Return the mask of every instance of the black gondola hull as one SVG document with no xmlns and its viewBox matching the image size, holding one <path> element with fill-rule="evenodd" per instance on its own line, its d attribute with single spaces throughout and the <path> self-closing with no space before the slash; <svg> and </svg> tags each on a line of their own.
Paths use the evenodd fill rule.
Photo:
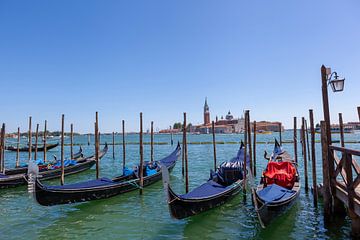
<svg viewBox="0 0 360 240">
<path fill-rule="evenodd" d="M 17 174 L 15 175 L 11 175 L 8 177 L 4 178 L 0 178 L 0 188 L 5 188 L 16 187 L 18 186 L 27 184 L 27 174 Z M 96 161 L 92 159 L 91 159 L 75 165 L 67 167 L 64 168 L 65 176 L 68 175 L 75 174 L 89 169 L 94 165 Z M 54 179 L 55 178 L 59 178 L 61 175 L 61 168 L 57 169 L 40 172 L 40 174 L 39 179 L 46 180 Z"/>
<path fill-rule="evenodd" d="M 4 148 L 6 149 L 4 150 L 12 151 L 27 152 L 29 151 L 29 147 L 23 147 L 18 149 L 18 148 L 12 146 L 8 146 Z M 46 146 L 46 150 L 50 150 L 57 147 L 59 144 L 60 143 L 57 143 L 53 144 L 47 144 Z M 44 146 L 42 146 L 37 148 L 37 151 L 40 152 L 44 151 Z M 34 153 L 35 149 L 35 146 L 33 145 L 31 149 Z"/>
<path fill-rule="evenodd" d="M 27 173 L 28 167 L 26 166 L 24 167 L 19 167 L 7 169 L 5 169 L 5 175 L 10 175 L 23 174 Z M 82 150 L 80 150 L 80 151 L 74 154 L 73 159 L 76 160 L 81 160 L 85 159 L 83 157 Z"/>
<path fill-rule="evenodd" d="M 300 190 L 295 193 L 293 197 L 285 201 L 276 203 L 277 204 L 264 204 L 264 202 L 260 199 L 258 195 L 256 193 L 256 199 L 258 206 L 258 214 L 261 219 L 262 222 L 265 226 L 270 224 L 272 220 L 273 220 L 280 215 L 287 211 L 297 200 L 300 193 Z"/>
<path fill-rule="evenodd" d="M 37 202 L 42 205 L 47 206 L 80 202 L 102 199 L 111 197 L 134 190 L 139 189 L 140 179 L 133 177 L 125 177 L 121 176 L 117 178 L 113 179 L 112 183 L 104 186 L 90 187 L 83 188 L 65 189 L 59 189 L 44 186 L 40 181 L 36 180 L 34 185 L 34 196 Z M 161 168 L 157 173 L 143 178 L 143 186 L 145 187 L 154 183 L 162 179 L 162 173 Z M 172 163 L 168 165 L 168 170 L 171 171 L 174 167 L 179 156 L 180 152 L 180 146 L 179 144 L 175 151 L 170 155 L 175 154 Z"/>
<path fill-rule="evenodd" d="M 130 183 L 125 181 L 111 186 L 95 188 L 92 188 L 86 191 L 82 189 L 83 190 L 67 190 L 63 191 L 59 190 L 52 190 L 48 189 L 44 186 L 38 181 L 36 181 L 35 192 L 35 197 L 37 201 L 40 205 L 47 206 L 80 202 L 109 198 L 118 195 L 138 189 L 139 189 L 139 179 L 137 179 Z M 144 178 L 144 187 L 160 181 L 162 177 L 161 172 Z M 174 167 L 172 165 L 171 169 Z"/>
<path fill-rule="evenodd" d="M 243 180 L 239 180 L 231 189 L 225 192 L 215 196 L 206 198 L 198 199 L 182 199 L 174 193 L 170 186 L 168 186 L 168 203 L 171 216 L 177 219 L 182 219 L 191 216 L 195 215 L 208 210 L 219 206 L 230 200 L 232 198 L 237 195 L 242 188 L 242 184 Z"/>
</svg>

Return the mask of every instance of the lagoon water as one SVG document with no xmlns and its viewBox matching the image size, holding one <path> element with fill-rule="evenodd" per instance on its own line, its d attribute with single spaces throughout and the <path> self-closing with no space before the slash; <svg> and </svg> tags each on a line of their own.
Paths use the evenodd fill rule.
<svg viewBox="0 0 360 240">
<path fill-rule="evenodd" d="M 244 198 L 243 192 L 222 206 L 190 218 L 182 220 L 172 219 L 169 214 L 161 181 L 155 184 L 145 188 L 143 196 L 139 196 L 139 191 L 135 191 L 107 199 L 75 204 L 46 207 L 37 205 L 27 192 L 27 186 L 10 189 L 0 190 L 0 239 L 7 239 L 345 239 L 350 238 L 350 218 L 340 219 L 334 225 L 327 228 L 324 225 L 322 199 L 317 209 L 313 205 L 312 192 L 304 193 L 303 160 L 301 154 L 301 145 L 298 143 L 299 169 L 301 177 L 302 187 L 300 197 L 293 207 L 265 229 L 261 229 L 252 205 L 250 192 Z M 210 170 L 213 166 L 213 148 L 211 144 L 188 144 L 190 190 L 208 179 Z M 121 174 L 122 145 L 115 145 L 116 159 L 112 159 L 112 146 L 109 146 L 109 152 L 101 161 L 101 176 L 110 178 Z M 217 158 L 219 163 L 233 157 L 237 152 L 239 146 L 235 144 L 217 144 Z M 257 144 L 257 183 L 261 172 L 267 166 L 263 156 L 265 148 L 269 153 L 273 148 L 273 143 Z M 181 171 L 181 159 L 175 167 L 170 178 L 172 186 L 177 193 L 183 193 L 185 189 Z M 155 145 L 155 159 L 159 159 L 170 153 L 176 146 L 177 141 L 182 139 L 182 135 L 174 135 L 174 145 Z M 131 166 L 139 161 L 139 145 L 132 144 L 127 146 L 127 165 Z M 68 183 L 95 178 L 95 167 L 80 174 L 65 177 L 65 182 Z M 87 146 L 87 136 L 75 136 L 75 143 L 81 143 L 85 154 L 90 156 L 94 151 L 94 146 Z M 188 135 L 188 142 L 211 142 L 212 135 Z M 218 134 L 216 141 L 232 142 L 241 140 L 244 135 L 222 135 Z M 318 182 L 322 180 L 321 167 L 321 145 L 317 142 L 316 147 Z M 257 140 L 263 142 L 273 141 L 279 135 L 276 133 L 268 135 L 257 135 Z M 6 152 L 6 166 L 15 166 L 15 153 Z M 169 143 L 171 135 L 154 135 L 155 142 L 165 142 Z M 344 139 L 360 141 L 360 134 L 346 134 Z M 138 135 L 130 134 L 125 137 L 127 142 L 138 142 Z M 144 145 L 144 152 L 145 160 L 150 159 L 150 145 Z M 101 143 L 107 142 L 111 143 L 112 139 L 111 135 L 101 135 Z M 292 140 L 292 131 L 285 131 L 283 135 L 283 140 Z M 293 156 L 293 143 L 284 144 L 284 148 Z M 48 157 L 60 154 L 60 147 L 48 152 Z M 360 149 L 360 144 L 346 144 L 349 148 Z M 309 183 L 312 184 L 311 171 L 311 164 L 309 161 Z M 52 180 L 45 183 L 54 185 L 59 184 L 59 180 Z M 121 136 L 117 134 L 115 142 L 120 143 Z M 145 134 L 144 141 L 149 142 L 150 136 Z M 27 159 L 27 153 L 22 153 L 22 159 Z M 65 147 L 66 155 L 69 156 L 69 147 Z M 333 134 L 333 139 L 339 139 L 338 135 Z M 74 146 L 74 152 L 78 151 L 78 146 Z"/>
</svg>

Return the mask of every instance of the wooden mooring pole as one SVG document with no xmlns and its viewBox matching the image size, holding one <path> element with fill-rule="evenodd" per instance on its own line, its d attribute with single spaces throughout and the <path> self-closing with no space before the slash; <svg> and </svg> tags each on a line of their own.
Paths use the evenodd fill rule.
<svg viewBox="0 0 360 240">
<path fill-rule="evenodd" d="M 360 106 L 357 107 L 357 108 L 359 120 L 360 122 Z"/>
<path fill-rule="evenodd" d="M 257 132 L 256 127 L 256 121 L 254 121 L 253 124 L 253 135 L 254 133 L 253 142 L 253 173 L 255 177 L 256 175 L 256 130 Z"/>
<path fill-rule="evenodd" d="M 214 165 L 214 170 L 215 172 L 217 167 L 216 152 L 216 148 L 215 133 L 215 123 L 216 122 L 212 121 L 212 129 L 213 145 L 213 149 Z"/>
<path fill-rule="evenodd" d="M 140 140 L 139 146 L 140 144 L 140 159 L 139 170 L 140 186 L 140 190 L 139 192 L 141 196 L 143 193 L 143 159 L 143 120 L 142 111 L 140 114 L 140 130 L 139 135 L 140 139 L 139 142 Z"/>
<path fill-rule="evenodd" d="M 246 187 L 247 173 L 247 142 L 248 124 L 248 119 L 247 114 L 248 116 L 248 112 L 246 109 L 245 113 L 244 134 L 244 172 L 243 189 L 244 199 L 246 199 L 245 197 L 246 191 Z"/>
<path fill-rule="evenodd" d="M 185 190 L 187 194 L 189 191 L 189 182 L 188 165 L 188 154 L 187 145 L 187 141 L 186 130 L 187 132 L 186 125 L 186 112 L 184 112 L 184 152 L 185 158 L 184 156 L 185 164 Z"/>
<path fill-rule="evenodd" d="M 293 134 L 294 150 L 294 154 L 295 162 L 298 163 L 298 159 L 297 144 L 297 119 L 298 118 L 294 117 L 294 123 Z"/>
<path fill-rule="evenodd" d="M 29 149 L 28 152 L 28 160 L 30 161 L 32 158 L 32 135 L 31 128 L 32 122 L 31 124 L 32 120 L 32 118 L 30 115 L 29 120 L 29 125 L 28 140 L 28 145 Z"/>
<path fill-rule="evenodd" d="M 5 158 L 4 154 L 6 145 L 5 136 L 5 123 L 2 124 L 2 125 L 0 137 L 1 138 L 0 141 L 0 172 L 5 173 Z"/>
<path fill-rule="evenodd" d="M 153 125 L 153 121 L 151 121 L 151 144 L 150 142 L 151 148 L 151 152 L 150 156 L 151 155 L 150 157 L 152 163 L 154 160 L 154 134 Z"/>
<path fill-rule="evenodd" d="M 252 146 L 251 142 L 252 144 L 251 135 L 251 127 L 250 116 L 250 112 L 251 111 L 247 110 L 247 115 L 246 113 L 247 119 L 247 125 L 248 123 L 247 131 L 248 131 L 247 135 L 248 139 L 247 138 L 249 152 L 250 164 L 250 171 L 253 175 L 253 167 L 252 150 Z M 281 131 L 281 128 L 280 129 Z"/>
<path fill-rule="evenodd" d="M 87 144 L 89 147 L 90 143 L 90 134 L 88 134 L 88 140 Z"/>
<path fill-rule="evenodd" d="M 344 138 L 344 131 L 343 122 L 342 113 L 339 113 L 339 125 L 340 135 L 340 139 L 341 147 L 345 147 Z"/>
<path fill-rule="evenodd" d="M 100 178 L 99 177 L 100 168 L 99 163 L 99 137 L 98 120 L 98 112 L 96 112 L 95 127 L 95 152 L 96 168 L 96 179 Z"/>
<path fill-rule="evenodd" d="M 184 179 L 185 173 L 185 141 L 186 131 L 185 133 L 186 129 L 184 127 L 184 121 L 183 123 L 183 128 L 182 126 L 183 130 L 182 128 L 183 132 L 182 145 L 182 176 Z"/>
<path fill-rule="evenodd" d="M 112 132 L 112 158 L 115 159 L 115 134 L 116 133 Z"/>
<path fill-rule="evenodd" d="M 20 163 L 20 155 L 19 151 L 20 143 L 20 127 L 18 127 L 17 138 L 17 146 L 16 161 L 16 167 L 19 167 Z"/>
<path fill-rule="evenodd" d="M 303 151 L 304 168 L 305 184 L 305 190 L 307 193 L 308 189 L 308 178 L 307 161 L 307 152 L 305 130 L 305 119 L 306 118 L 302 117 L 302 135 L 303 145 L 302 143 Z"/>
<path fill-rule="evenodd" d="M 324 221 L 326 224 L 330 220 L 332 209 L 332 200 L 330 186 L 330 178 L 329 173 L 328 150 L 329 152 L 328 145 L 329 147 L 328 142 L 326 126 L 325 120 L 320 122 L 321 130 L 321 138 L 322 154 L 323 174 L 323 187 L 324 207 Z"/>
<path fill-rule="evenodd" d="M 73 151 L 73 136 L 74 138 L 73 134 L 74 135 L 73 129 L 73 125 L 71 122 L 70 129 L 71 127 L 70 132 L 71 130 L 70 135 L 70 158 L 73 159 L 73 154 L 74 156 Z"/>
<path fill-rule="evenodd" d="M 36 125 L 35 141 L 35 148 L 34 159 L 37 160 L 38 146 L 38 136 L 39 128 L 39 124 Z"/>
<path fill-rule="evenodd" d="M 170 129 L 171 143 L 171 147 L 173 144 L 173 137 L 172 128 L 170 125 Z"/>
<path fill-rule="evenodd" d="M 305 127 L 304 131 L 305 129 L 306 144 L 307 148 L 307 152 L 308 156 L 307 156 L 309 163 L 311 158 L 310 153 L 310 148 L 309 139 L 308 124 L 306 118 L 305 121 Z"/>
<path fill-rule="evenodd" d="M 316 159 L 315 142 L 315 131 L 314 124 L 313 111 L 311 108 L 309 111 L 310 126 L 311 140 L 311 153 L 312 167 L 312 171 L 313 189 L 313 194 L 314 206 L 317 207 L 318 200 L 317 185 L 316 163 Z"/>
<path fill-rule="evenodd" d="M 1 144 L 0 151 L 0 165 L 1 171 L 4 175 L 5 173 L 5 150 L 6 146 L 5 131 L 5 123 L 3 123 L 1 131 L 1 142 L 0 146 Z"/>
<path fill-rule="evenodd" d="M 3 167 L 2 161 L 3 163 L 2 151 L 3 153 L 3 147 L 4 149 L 3 144 L 3 125 L 2 125 L 0 133 L 0 172 L 3 172 L 2 165 Z"/>
<path fill-rule="evenodd" d="M 64 114 L 62 114 L 61 127 L 61 182 L 60 180 L 62 186 L 63 184 L 64 186 Z"/>
<path fill-rule="evenodd" d="M 125 122 L 126 121 L 122 120 L 122 138 L 123 154 L 123 161 L 122 166 L 123 164 L 123 170 L 124 170 L 126 162 L 126 149 L 125 134 Z"/>
<path fill-rule="evenodd" d="M 328 81 L 326 71 L 326 67 L 322 64 L 321 69 L 322 91 L 324 117 L 324 119 L 326 126 L 326 132 L 328 145 L 332 145 L 331 128 L 330 113 L 329 109 L 328 92 Z M 328 167 L 327 169 L 329 173 L 330 182 L 331 192 L 335 193 L 336 189 L 334 184 L 332 184 L 332 180 L 335 180 L 335 164 L 331 157 L 330 158 L 331 152 L 327 150 L 327 155 Z M 331 206 L 336 216 L 337 215 L 344 215 L 345 213 L 345 209 L 342 202 L 334 196 L 332 203 L 333 203 Z"/>
<path fill-rule="evenodd" d="M 279 123 L 279 137 L 280 145 L 282 145 L 282 123 Z"/>
<path fill-rule="evenodd" d="M 47 146 L 46 148 L 47 140 L 47 120 L 45 120 L 44 127 L 43 139 L 44 149 L 44 154 L 43 159 L 44 157 L 44 162 L 48 161 L 47 160 Z"/>
</svg>

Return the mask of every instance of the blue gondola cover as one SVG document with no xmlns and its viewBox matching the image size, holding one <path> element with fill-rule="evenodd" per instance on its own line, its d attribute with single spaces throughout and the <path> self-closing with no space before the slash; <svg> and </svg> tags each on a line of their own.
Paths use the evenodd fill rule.
<svg viewBox="0 0 360 240">
<path fill-rule="evenodd" d="M 284 201 L 290 198 L 295 194 L 296 194 L 296 191 L 290 190 L 282 187 L 275 184 L 273 184 L 264 188 L 257 193 L 257 194 L 260 198 L 262 200 L 266 203 L 268 203 L 280 201 Z"/>
</svg>

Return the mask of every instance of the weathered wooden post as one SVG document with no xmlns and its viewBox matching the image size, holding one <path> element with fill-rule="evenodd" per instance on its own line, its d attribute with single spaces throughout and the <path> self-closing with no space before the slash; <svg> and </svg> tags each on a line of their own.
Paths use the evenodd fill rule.
<svg viewBox="0 0 360 240">
<path fill-rule="evenodd" d="M 48 161 L 47 160 L 47 145 L 46 147 L 47 141 L 47 120 L 45 120 L 44 127 L 43 139 L 44 149 L 44 162 Z"/>
<path fill-rule="evenodd" d="M 32 158 L 32 135 L 31 128 L 32 122 L 31 124 L 32 120 L 32 118 L 30 115 L 29 120 L 29 125 L 28 140 L 28 145 L 29 149 L 28 152 L 28 156 L 29 162 Z"/>
<path fill-rule="evenodd" d="M 360 106 L 357 107 L 357 108 L 359 120 L 360 122 Z"/>
<path fill-rule="evenodd" d="M 154 160 L 154 138 L 153 125 L 153 121 L 151 121 L 151 155 L 150 157 L 152 163 Z"/>
<path fill-rule="evenodd" d="M 99 170 L 100 172 L 99 166 L 100 168 L 99 163 L 99 137 L 98 120 L 98 113 L 96 110 L 96 114 L 95 129 L 95 152 L 96 168 L 96 177 L 98 180 L 99 176 Z"/>
<path fill-rule="evenodd" d="M 3 172 L 2 165 L 3 167 L 3 162 L 2 164 L 3 160 L 2 154 L 3 152 L 3 133 L 2 135 L 3 131 L 3 125 L 2 125 L 0 133 L 0 172 Z"/>
<path fill-rule="evenodd" d="M 143 191 L 143 158 L 143 124 L 142 111 L 140 114 L 140 131 L 139 135 L 140 139 L 140 160 L 139 169 L 140 187 L 140 195 L 142 195 Z"/>
<path fill-rule="evenodd" d="M 311 153 L 312 167 L 312 171 L 313 189 L 313 196 L 314 204 L 316 207 L 318 202 L 317 183 L 316 162 L 315 140 L 315 131 L 314 124 L 313 111 L 311 108 L 309 111 L 310 126 L 311 138 Z"/>
<path fill-rule="evenodd" d="M 124 171 L 126 160 L 126 150 L 125 135 L 125 122 L 126 121 L 122 120 L 122 138 L 123 154 L 123 169 Z"/>
<path fill-rule="evenodd" d="M 1 159 L 0 164 L 1 162 L 1 171 L 4 175 L 5 173 L 5 156 L 6 140 L 5 128 L 5 124 L 4 122 L 2 126 L 1 137 L 1 152 L 0 150 Z"/>
<path fill-rule="evenodd" d="M 186 193 L 190 192 L 189 191 L 189 183 L 188 166 L 188 153 L 187 146 L 186 127 L 186 112 L 184 112 L 184 147 L 185 163 L 185 185 Z"/>
<path fill-rule="evenodd" d="M 62 114 L 61 131 L 61 185 L 64 185 L 64 114 Z"/>
<path fill-rule="evenodd" d="M 253 124 L 253 132 L 254 136 L 253 143 L 253 173 L 255 177 L 256 175 L 256 130 L 257 132 L 256 127 L 256 121 L 254 121 Z"/>
<path fill-rule="evenodd" d="M 356 192 L 355 192 L 353 176 L 353 172 L 352 168 L 353 160 L 352 154 L 347 152 L 343 152 L 344 164 L 344 168 L 346 175 L 346 183 L 348 207 L 348 212 L 351 219 L 352 224 L 352 233 L 351 233 L 355 240 L 360 238 L 360 217 L 356 215 L 355 210 L 355 204 Z"/>
<path fill-rule="evenodd" d="M 251 135 L 251 127 L 250 116 L 250 112 L 251 111 L 247 110 L 247 115 L 246 113 L 247 118 L 247 122 L 248 126 L 247 128 L 248 134 L 247 132 L 248 141 L 247 139 L 248 145 L 249 153 L 250 163 L 250 167 L 249 165 L 251 173 L 253 174 L 253 167 L 252 150 L 252 146 L 251 142 L 252 144 Z"/>
<path fill-rule="evenodd" d="M 170 131 L 171 141 L 171 145 L 173 145 L 173 135 L 172 128 L 170 125 Z"/>
<path fill-rule="evenodd" d="M 330 145 L 332 144 L 331 129 L 330 113 L 329 109 L 328 92 L 328 81 L 327 77 L 326 68 L 323 64 L 321 68 L 322 89 L 323 107 L 324 115 L 324 119 L 326 126 L 327 143 Z M 332 179 L 335 179 L 335 164 L 332 157 L 330 157 L 331 151 L 328 151 L 327 154 L 328 167 L 330 182 L 330 186 L 332 189 L 332 191 L 330 191 L 335 193 L 336 190 L 332 183 Z M 336 214 L 344 214 L 345 210 L 343 204 L 340 200 L 335 197 L 333 199 L 333 204 L 332 208 Z"/>
<path fill-rule="evenodd" d="M 308 157 L 307 155 L 308 160 L 309 162 L 311 158 L 310 153 L 310 147 L 309 140 L 308 125 L 306 118 L 305 121 L 305 131 L 306 141 L 307 151 Z"/>
<path fill-rule="evenodd" d="M 17 147 L 16 162 L 16 167 L 19 167 L 20 163 L 20 156 L 19 152 L 20 142 L 20 129 L 18 126 L 17 141 Z"/>
<path fill-rule="evenodd" d="M 298 163 L 298 159 L 297 146 L 297 119 L 298 118 L 294 117 L 294 125 L 293 134 L 294 150 L 294 154 L 295 162 Z"/>
<path fill-rule="evenodd" d="M 247 131 L 248 125 L 247 120 L 248 122 L 248 118 L 247 116 L 248 112 L 246 109 L 245 113 L 244 134 L 244 172 L 243 189 L 243 193 L 246 194 L 246 189 L 247 171 L 247 137 L 248 129 Z M 245 200 L 245 197 L 244 198 Z"/>
<path fill-rule="evenodd" d="M 279 135 L 280 145 L 282 145 L 282 124 L 280 121 L 279 126 Z"/>
<path fill-rule="evenodd" d="M 2 124 L 2 125 L 0 137 L 1 138 L 0 141 L 0 172 L 5 173 L 5 158 L 4 154 L 6 145 L 5 144 L 5 123 Z"/>
<path fill-rule="evenodd" d="M 340 139 L 341 147 L 345 147 L 344 138 L 344 131 L 343 122 L 342 113 L 339 113 L 339 125 L 340 135 Z"/>
<path fill-rule="evenodd" d="M 303 150 L 304 169 L 305 181 L 305 190 L 307 193 L 308 189 L 308 179 L 307 162 L 307 152 L 306 143 L 305 138 L 306 140 L 305 133 L 305 119 L 306 118 L 302 117 L 302 130 Z"/>
<path fill-rule="evenodd" d="M 323 187 L 324 207 L 324 222 L 326 223 L 330 220 L 332 209 L 332 200 L 330 186 L 330 179 L 329 172 L 328 167 L 329 169 L 328 152 L 328 141 L 327 136 L 326 125 L 327 125 L 324 120 L 320 122 L 321 130 L 321 137 L 322 153 L 323 173 Z"/>
<path fill-rule="evenodd" d="M 36 127 L 35 142 L 35 148 L 34 159 L 37 160 L 38 145 L 38 136 L 39 128 L 39 124 L 37 124 Z"/>
<path fill-rule="evenodd" d="M 88 141 L 87 145 L 90 145 L 90 134 L 88 134 Z"/>
<path fill-rule="evenodd" d="M 216 148 L 215 133 L 215 123 L 216 122 L 212 121 L 212 129 L 213 145 L 213 149 L 214 165 L 214 170 L 215 172 L 217 167 L 216 154 Z"/>
<path fill-rule="evenodd" d="M 182 145 L 182 177 L 186 176 L 185 175 L 185 138 L 186 134 L 185 130 L 186 130 L 184 127 L 184 122 L 182 128 L 183 132 Z"/>
<path fill-rule="evenodd" d="M 70 158 L 73 159 L 73 136 L 74 134 L 73 129 L 73 125 L 71 122 L 70 129 L 71 127 L 70 132 L 71 130 L 70 135 Z"/>
<path fill-rule="evenodd" d="M 115 159 L 115 134 L 116 133 L 112 132 L 112 158 Z"/>
</svg>

